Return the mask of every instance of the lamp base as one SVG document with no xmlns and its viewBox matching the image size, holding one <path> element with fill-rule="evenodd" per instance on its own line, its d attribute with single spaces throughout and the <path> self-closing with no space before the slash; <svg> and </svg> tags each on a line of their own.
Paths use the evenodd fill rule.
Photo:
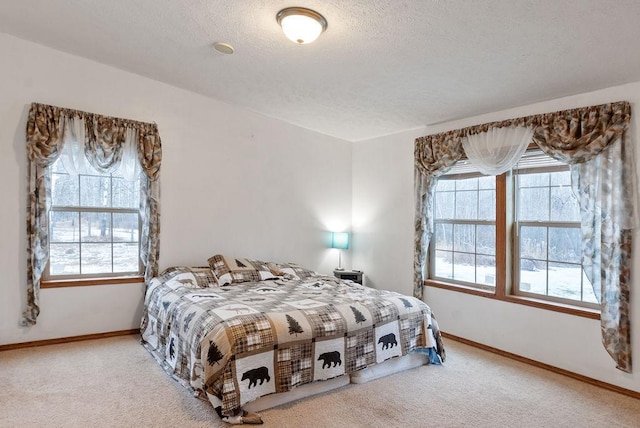
<svg viewBox="0 0 640 428">
<path fill-rule="evenodd" d="M 344 268 L 338 267 L 333 270 L 337 271 L 344 271 Z"/>
</svg>

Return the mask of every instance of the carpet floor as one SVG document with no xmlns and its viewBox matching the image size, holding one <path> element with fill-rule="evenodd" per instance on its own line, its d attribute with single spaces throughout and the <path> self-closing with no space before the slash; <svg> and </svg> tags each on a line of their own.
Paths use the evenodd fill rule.
<svg viewBox="0 0 640 428">
<path fill-rule="evenodd" d="M 261 412 L 266 427 L 438 427 L 640 427 L 640 400 L 629 397 L 448 340 L 446 344 L 448 359 L 443 366 L 424 366 L 361 385 L 348 385 L 334 391 Z M 139 343 L 139 336 L 132 335 L 112 338 L 0 352 L 0 427 L 224 427 L 209 403 L 195 398 L 184 388 L 170 378 Z"/>
</svg>

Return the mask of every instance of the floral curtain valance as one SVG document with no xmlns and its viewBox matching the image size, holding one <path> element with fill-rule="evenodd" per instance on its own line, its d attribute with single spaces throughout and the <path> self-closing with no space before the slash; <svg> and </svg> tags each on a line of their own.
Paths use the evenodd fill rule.
<svg viewBox="0 0 640 428">
<path fill-rule="evenodd" d="M 553 157 L 570 164 L 583 162 L 598 154 L 607 147 L 612 140 L 619 137 L 628 129 L 631 116 L 631 108 L 629 102 L 622 101 L 612 103 L 541 114 L 487 123 L 417 138 L 415 144 L 415 158 L 416 166 L 427 175 L 430 168 L 426 147 L 450 147 L 444 151 L 444 155 L 448 156 L 462 146 L 462 139 L 472 134 L 484 133 L 493 128 L 512 127 L 531 127 L 534 131 L 534 140 L 544 152 Z"/>
<path fill-rule="evenodd" d="M 140 175 L 141 187 L 139 212 L 142 223 L 142 230 L 140 242 L 140 258 L 145 267 L 145 276 L 147 280 L 157 274 L 159 250 L 159 175 L 161 160 L 161 141 L 156 124 L 109 117 L 76 110 L 41 104 L 33 103 L 29 111 L 26 129 L 26 143 L 29 162 L 28 177 L 29 191 L 27 221 L 28 256 L 27 263 L 27 308 L 23 315 L 22 325 L 34 325 L 40 312 L 39 301 L 40 282 L 49 258 L 49 238 L 48 215 L 51 203 L 49 177 L 46 171 L 61 155 L 67 143 L 73 143 L 74 147 L 67 161 L 75 166 L 82 164 L 76 158 L 83 155 L 93 168 L 104 173 L 111 172 L 120 166 L 124 154 L 128 152 L 127 158 L 139 162 L 139 167 L 145 173 Z M 129 170 L 138 168 L 129 161 L 123 167 Z M 130 156 L 133 150 L 138 156 Z"/>
<path fill-rule="evenodd" d="M 64 131 L 68 123 L 65 119 L 76 118 L 83 119 L 85 128 L 85 153 L 94 168 L 102 172 L 107 172 L 111 165 L 118 162 L 121 158 L 127 129 L 137 130 L 137 152 L 142 167 L 148 177 L 152 180 L 157 179 L 159 173 L 161 160 L 161 142 L 156 124 L 104 116 L 76 110 L 41 104 L 33 103 L 30 110 L 27 125 L 27 152 L 30 161 L 35 162 L 42 167 L 48 166 L 57 159 L 62 149 Z"/>
<path fill-rule="evenodd" d="M 416 204 L 414 274 L 414 295 L 422 297 L 427 248 L 432 234 L 432 203 L 437 177 L 445 172 L 464 155 L 463 140 L 469 135 L 485 133 L 491 129 L 507 127 L 530 127 L 533 131 L 533 142 L 546 154 L 571 166 L 572 186 L 579 200 L 581 214 L 582 248 L 582 260 L 585 272 L 592 283 L 601 304 L 601 329 L 605 348 L 623 371 L 631 372 L 631 355 L 629 309 L 631 251 L 631 229 L 638 227 L 637 188 L 633 145 L 628 139 L 631 111 L 630 103 L 623 101 L 536 115 L 479 125 L 418 138 L 415 142 L 415 182 Z"/>
</svg>

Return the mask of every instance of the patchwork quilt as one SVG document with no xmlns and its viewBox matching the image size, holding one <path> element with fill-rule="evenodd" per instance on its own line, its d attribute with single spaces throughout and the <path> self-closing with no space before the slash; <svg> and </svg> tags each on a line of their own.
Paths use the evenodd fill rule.
<svg viewBox="0 0 640 428">
<path fill-rule="evenodd" d="M 438 363 L 444 359 L 444 351 L 437 326 L 428 306 L 418 299 L 393 292 L 377 290 L 326 276 L 317 276 L 300 280 L 279 279 L 235 284 L 219 288 L 210 268 L 170 268 L 148 283 L 141 327 L 143 344 L 169 373 L 184 385 L 193 389 L 197 395 L 206 395 L 223 418 L 239 414 L 244 404 L 267 394 L 288 391 L 299 385 L 344 375 L 416 350 L 427 353 L 432 363 Z"/>
</svg>

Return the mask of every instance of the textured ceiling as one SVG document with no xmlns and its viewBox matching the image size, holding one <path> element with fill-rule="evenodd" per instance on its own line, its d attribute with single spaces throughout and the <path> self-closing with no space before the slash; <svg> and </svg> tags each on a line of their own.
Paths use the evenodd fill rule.
<svg viewBox="0 0 640 428">
<path fill-rule="evenodd" d="M 304 127 L 353 142 L 435 123 L 640 80 L 640 0 L 484 0 L 303 0 L 299 1 L 253 0 L 0 0 L 0 31 L 187 89 Z M 274 17 L 281 8 L 297 5 L 312 8 L 324 15 L 329 23 L 327 31 L 312 45 L 297 46 L 284 37 Z M 231 42 L 237 53 L 223 56 L 211 48 L 212 42 Z"/>
</svg>

